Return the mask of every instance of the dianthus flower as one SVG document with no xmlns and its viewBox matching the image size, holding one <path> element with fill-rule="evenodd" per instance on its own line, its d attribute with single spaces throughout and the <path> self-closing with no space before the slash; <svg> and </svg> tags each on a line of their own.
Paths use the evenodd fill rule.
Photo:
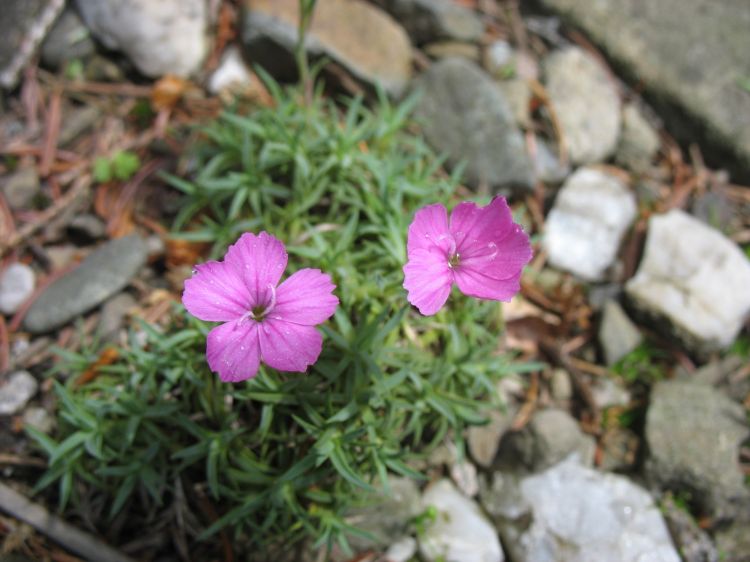
<svg viewBox="0 0 750 562">
<path fill-rule="evenodd" d="M 484 208 L 469 202 L 462 202 L 454 208 L 449 221 L 446 208 L 441 204 L 429 205 L 417 211 L 408 231 L 407 251 L 409 259 L 403 269 L 405 277 L 403 286 L 408 292 L 408 300 L 424 315 L 433 315 L 441 309 L 448 297 L 454 282 L 464 294 L 475 298 L 508 301 L 519 291 L 521 271 L 533 256 L 528 237 L 518 224 L 514 223 L 505 198 L 497 197 Z"/>
<path fill-rule="evenodd" d="M 303 372 L 310 365 L 315 363 L 322 349 L 322 336 L 315 327 L 329 318 L 334 312 L 339 302 L 332 292 L 335 288 L 329 276 L 316 269 L 301 269 L 278 285 L 288 259 L 284 245 L 269 233 L 263 232 L 257 235 L 250 233 L 243 234 L 235 244 L 229 247 L 223 261 L 212 261 L 196 266 L 193 276 L 186 281 L 182 301 L 189 312 L 201 320 L 224 322 L 208 333 L 206 357 L 211 370 L 218 373 L 222 381 L 237 382 L 255 376 L 262 362 L 279 371 Z"/>
</svg>

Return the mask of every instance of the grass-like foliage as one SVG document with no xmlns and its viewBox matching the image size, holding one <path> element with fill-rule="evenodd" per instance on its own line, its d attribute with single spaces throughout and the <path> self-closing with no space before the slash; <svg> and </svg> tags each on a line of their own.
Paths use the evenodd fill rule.
<svg viewBox="0 0 750 562">
<path fill-rule="evenodd" d="M 68 355 L 69 383 L 56 385 L 59 398 L 59 429 L 54 439 L 34 434 L 49 456 L 49 470 L 39 486 L 59 482 L 60 502 L 100 510 L 102 524 L 122 513 L 135 526 L 191 512 L 204 538 L 222 528 L 240 544 L 262 549 L 278 543 L 290 545 L 309 537 L 319 545 L 345 544 L 346 533 L 358 532 L 346 523 L 346 512 L 366 490 L 387 486 L 388 473 L 419 477 L 409 462 L 449 435 L 460 441 L 464 426 L 483 422 L 478 400 L 494 401 L 496 381 L 507 372 L 524 368 L 495 353 L 502 321 L 498 304 L 454 296 L 437 316 L 424 318 L 408 305 L 402 284 L 407 226 L 417 208 L 436 201 L 450 204 L 457 180 L 440 173 L 440 163 L 419 137 L 407 132 L 410 102 L 394 107 L 383 96 L 371 111 L 357 98 L 338 106 L 317 94 L 309 105 L 301 105 L 297 90 L 283 90 L 271 84 L 276 104 L 245 116 L 229 113 L 205 129 L 204 142 L 195 150 L 193 179 L 168 178 L 169 183 L 184 193 L 184 205 L 175 220 L 177 236 L 211 243 L 215 259 L 244 231 L 267 231 L 286 243 L 290 255 L 287 273 L 303 267 L 317 267 L 332 275 L 341 303 L 334 317 L 322 327 L 325 337 L 322 357 L 306 374 L 279 373 L 262 366 L 257 377 L 241 384 L 224 384 L 207 369 L 204 353 L 209 324 L 197 321 L 178 308 L 172 328 L 163 331 L 145 325 L 94 382 L 78 386 L 72 383 L 93 358 Z M 200 499 L 203 494 L 216 509 L 219 517 L 211 522 Z"/>
</svg>

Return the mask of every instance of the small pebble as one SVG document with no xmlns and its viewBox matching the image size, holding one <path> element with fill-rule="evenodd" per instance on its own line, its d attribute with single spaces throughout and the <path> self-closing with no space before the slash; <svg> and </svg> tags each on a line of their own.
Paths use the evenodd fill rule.
<svg viewBox="0 0 750 562">
<path fill-rule="evenodd" d="M 34 290 L 35 284 L 35 275 L 33 270 L 27 265 L 20 263 L 13 263 L 0 274 L 0 312 L 7 315 L 14 314 L 26 300 L 30 297 Z"/>
<path fill-rule="evenodd" d="M 0 415 L 12 415 L 18 413 L 34 395 L 37 392 L 38 384 L 36 380 L 31 374 L 26 371 L 18 371 L 9 376 L 7 382 L 0 387 Z"/>
<path fill-rule="evenodd" d="M 43 433 L 48 434 L 51 432 L 54 426 L 54 420 L 47 410 L 41 407 L 29 407 L 24 411 L 23 418 L 23 422 L 25 426 L 32 427 Z"/>
<path fill-rule="evenodd" d="M 417 548 L 417 541 L 413 538 L 407 536 L 392 544 L 387 550 L 385 554 L 385 560 L 388 562 L 407 562 L 416 554 Z"/>
</svg>

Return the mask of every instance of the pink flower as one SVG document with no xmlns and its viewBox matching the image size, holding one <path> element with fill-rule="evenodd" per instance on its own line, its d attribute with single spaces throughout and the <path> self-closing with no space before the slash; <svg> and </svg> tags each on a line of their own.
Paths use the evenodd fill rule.
<svg viewBox="0 0 750 562">
<path fill-rule="evenodd" d="M 520 290 L 521 269 L 531 260 L 532 252 L 528 237 L 514 221 L 505 198 L 497 196 L 488 206 L 480 207 L 470 202 L 462 202 L 454 208 L 449 221 L 446 208 L 441 204 L 429 205 L 417 211 L 408 231 L 408 261 L 403 269 L 405 276 L 403 287 L 408 291 L 408 300 L 424 315 L 433 315 L 440 310 L 448 298 L 454 281 L 460 291 L 469 296 L 485 299 L 508 301 Z"/>
<path fill-rule="evenodd" d="M 237 242 L 229 248 L 223 261 L 212 261 L 196 266 L 193 277 L 186 281 L 182 301 L 189 312 L 201 320 L 225 322 L 209 331 L 207 342 L 207 360 L 212 371 L 217 372 L 223 381 L 235 382 L 256 376 L 261 361 L 273 368 L 282 371 L 304 372 L 308 366 L 315 363 L 322 349 L 322 337 L 315 327 L 329 318 L 334 312 L 339 302 L 332 292 L 335 288 L 329 276 L 316 269 L 302 269 L 278 284 L 287 263 L 287 255 L 283 243 L 265 231 L 257 235 L 250 233 L 243 234 Z"/>
</svg>

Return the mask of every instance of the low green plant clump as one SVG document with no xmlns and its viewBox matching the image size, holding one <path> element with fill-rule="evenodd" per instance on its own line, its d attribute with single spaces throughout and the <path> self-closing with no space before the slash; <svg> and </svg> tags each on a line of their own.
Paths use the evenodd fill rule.
<svg viewBox="0 0 750 562">
<path fill-rule="evenodd" d="M 184 193 L 184 204 L 174 222 L 178 237 L 211 243 L 211 257 L 217 258 L 243 232 L 264 230 L 284 241 L 290 254 L 288 274 L 303 267 L 317 267 L 332 275 L 340 305 L 332 320 L 322 327 L 325 337 L 321 359 L 304 374 L 279 373 L 263 366 L 257 377 L 238 385 L 224 384 L 208 370 L 204 353 L 209 324 L 193 319 L 179 307 L 168 330 L 145 325 L 131 334 L 130 345 L 117 350 L 118 359 L 87 384 L 75 385 L 78 375 L 89 367 L 99 353 L 66 354 L 67 383 L 55 384 L 59 402 L 59 429 L 54 438 L 33 434 L 49 456 L 49 470 L 38 486 L 59 483 L 60 504 L 99 508 L 102 524 L 123 514 L 134 527 L 184 516 L 178 505 L 189 504 L 191 513 L 206 513 L 200 500 L 208 499 L 218 512 L 218 518 L 200 517 L 193 536 L 204 538 L 220 530 L 258 552 L 275 544 L 291 545 L 310 538 L 319 546 L 346 545 L 346 534 L 360 532 L 347 523 L 346 515 L 363 491 L 386 487 L 389 473 L 419 478 L 411 462 L 449 435 L 459 442 L 466 425 L 484 423 L 478 400 L 496 401 L 496 381 L 508 372 L 530 369 L 496 353 L 501 321 L 499 304 L 455 297 L 436 317 L 422 317 L 409 307 L 402 284 L 407 227 L 416 209 L 432 202 L 449 203 L 458 179 L 440 173 L 440 163 L 420 139 L 407 131 L 410 102 L 394 107 L 383 96 L 372 111 L 356 98 L 338 105 L 315 94 L 312 103 L 300 105 L 297 90 L 283 90 L 270 82 L 275 104 L 246 116 L 229 113 L 204 129 L 205 142 L 195 151 L 193 179 L 168 178 L 169 183 Z"/>
</svg>

